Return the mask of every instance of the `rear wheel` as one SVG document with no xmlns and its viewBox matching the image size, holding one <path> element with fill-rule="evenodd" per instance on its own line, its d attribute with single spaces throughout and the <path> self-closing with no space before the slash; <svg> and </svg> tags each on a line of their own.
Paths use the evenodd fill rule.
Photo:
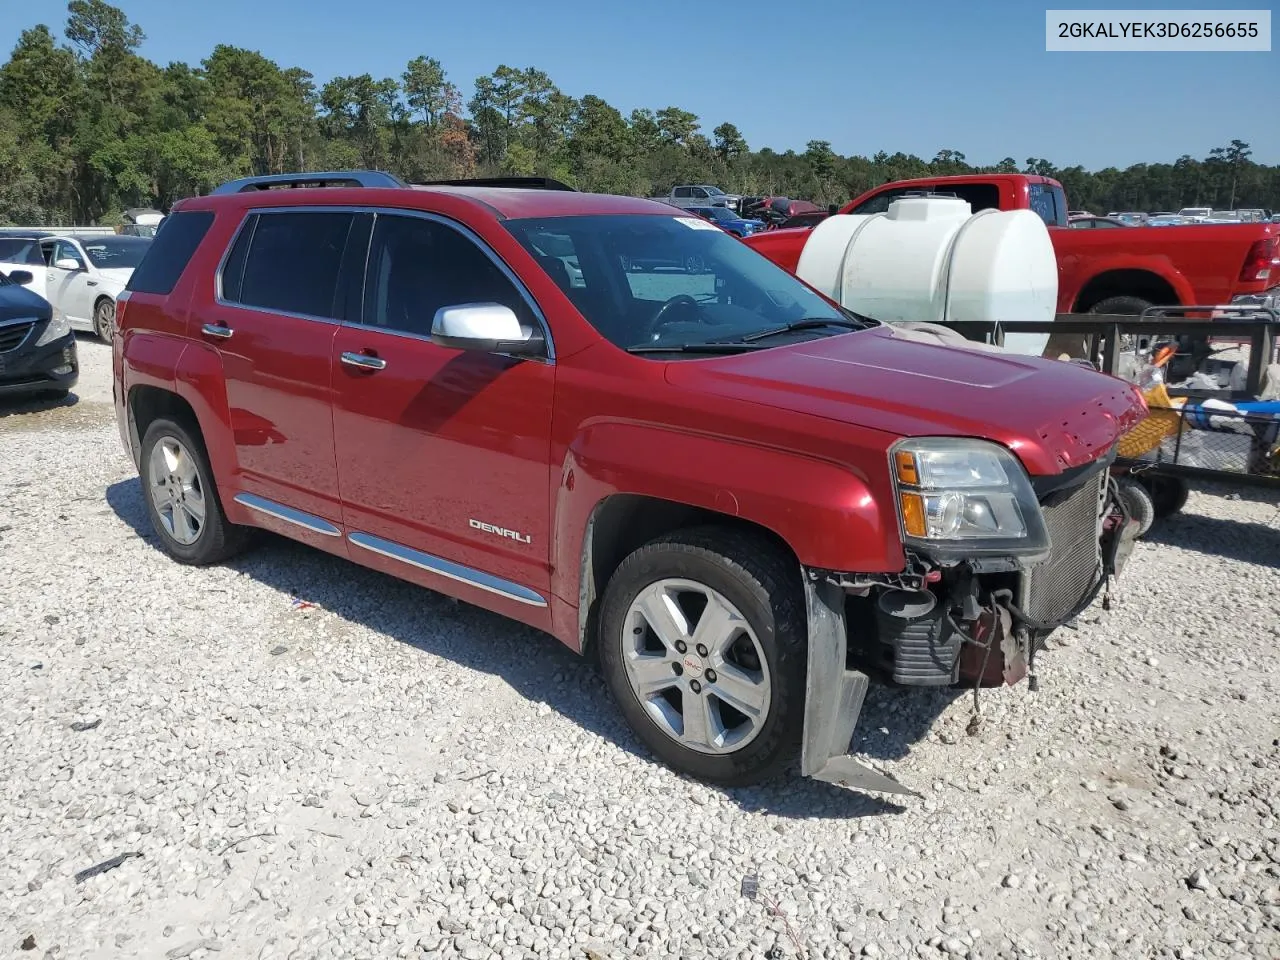
<svg viewBox="0 0 1280 960">
<path fill-rule="evenodd" d="M 1143 476 L 1140 481 L 1148 493 L 1152 502 L 1155 519 L 1162 519 L 1181 511 L 1189 498 L 1189 487 L 1186 481 L 1178 477 L 1158 476 Z"/>
<path fill-rule="evenodd" d="M 1117 490 L 1128 514 L 1138 525 L 1136 536 L 1141 537 L 1148 532 L 1155 518 L 1155 510 L 1151 495 L 1140 482 L 1125 476 L 1117 481 Z"/>
<path fill-rule="evenodd" d="M 151 423 L 144 436 L 141 453 L 142 478 L 149 515 L 163 550 L 178 561 L 196 566 L 221 562 L 240 551 L 246 542 L 248 531 L 229 522 L 223 512 L 205 449 L 198 432 L 175 420 L 160 418 Z"/>
<path fill-rule="evenodd" d="M 658 539 L 630 554 L 617 569 L 605 591 L 600 622 L 600 658 L 612 693 L 627 721 L 650 750 L 670 766 L 701 779 L 724 785 L 739 785 L 763 780 L 780 770 L 797 753 L 803 722 L 807 629 L 800 573 L 794 561 L 765 539 L 717 528 L 701 528 Z"/>
<path fill-rule="evenodd" d="M 1151 301 L 1135 296 L 1122 295 L 1107 298 L 1097 303 L 1090 309 L 1089 313 L 1100 314 L 1127 315 L 1140 316 L 1144 310 L 1154 305 Z M 1120 351 L 1130 352 L 1148 345 L 1138 341 L 1145 339 L 1129 335 L 1120 335 L 1119 340 Z"/>
<path fill-rule="evenodd" d="M 116 312 L 115 303 L 108 299 L 102 299 L 97 304 L 94 311 L 93 325 L 95 334 L 104 342 L 110 344 L 115 333 L 115 316 Z"/>
</svg>

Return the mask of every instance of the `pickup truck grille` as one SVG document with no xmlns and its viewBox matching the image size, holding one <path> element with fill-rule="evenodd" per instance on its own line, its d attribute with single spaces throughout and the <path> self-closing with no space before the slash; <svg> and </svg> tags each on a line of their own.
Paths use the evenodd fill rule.
<svg viewBox="0 0 1280 960">
<path fill-rule="evenodd" d="M 1100 539 L 1108 471 L 1100 468 L 1079 486 L 1051 494 L 1042 500 L 1041 506 L 1051 542 L 1051 555 L 1023 578 L 1020 605 L 1030 618 L 1044 622 L 1056 622 L 1070 614 L 1096 582 L 1102 567 Z"/>
<path fill-rule="evenodd" d="M 8 352 L 17 348 L 24 342 L 35 325 L 36 321 L 28 321 L 22 323 L 6 325 L 0 325 L 0 353 Z"/>
</svg>

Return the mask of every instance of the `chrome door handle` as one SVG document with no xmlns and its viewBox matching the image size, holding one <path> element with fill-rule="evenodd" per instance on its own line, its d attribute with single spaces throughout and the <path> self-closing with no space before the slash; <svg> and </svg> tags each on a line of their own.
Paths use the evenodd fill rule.
<svg viewBox="0 0 1280 960">
<path fill-rule="evenodd" d="M 202 325 L 202 332 L 207 335 L 223 339 L 230 338 L 233 332 L 230 328 L 217 324 L 207 323 Z"/>
<path fill-rule="evenodd" d="M 354 352 L 342 352 L 340 359 L 343 364 L 367 370 L 376 371 L 384 369 L 387 365 L 385 359 Z"/>
<path fill-rule="evenodd" d="M 88 280 L 86 282 L 87 286 L 93 287 L 98 285 L 98 281 Z"/>
</svg>

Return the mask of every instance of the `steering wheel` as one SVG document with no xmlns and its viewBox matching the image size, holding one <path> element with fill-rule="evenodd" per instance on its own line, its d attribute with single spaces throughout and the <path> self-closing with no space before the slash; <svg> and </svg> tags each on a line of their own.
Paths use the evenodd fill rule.
<svg viewBox="0 0 1280 960">
<path fill-rule="evenodd" d="M 650 340 L 657 339 L 663 326 L 670 322 L 664 317 L 668 312 L 679 306 L 692 307 L 696 309 L 699 305 L 697 300 L 688 294 L 677 294 L 664 302 L 655 313 L 649 324 L 647 333 Z"/>
</svg>

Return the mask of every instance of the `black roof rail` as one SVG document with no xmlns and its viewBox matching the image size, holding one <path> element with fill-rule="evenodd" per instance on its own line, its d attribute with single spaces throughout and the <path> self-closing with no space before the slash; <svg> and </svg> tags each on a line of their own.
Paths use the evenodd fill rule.
<svg viewBox="0 0 1280 960">
<path fill-rule="evenodd" d="M 547 177 L 504 176 L 506 177 L 469 178 L 415 182 L 413 186 L 440 186 L 481 187 L 517 189 L 534 189 L 576 192 L 576 188 L 557 180 Z"/>
<path fill-rule="evenodd" d="M 395 188 L 405 188 L 404 182 L 392 174 L 383 171 L 363 170 L 349 170 L 252 176 L 226 182 L 213 190 L 210 195 L 223 195 L 283 188 L 334 187 Z"/>
</svg>

